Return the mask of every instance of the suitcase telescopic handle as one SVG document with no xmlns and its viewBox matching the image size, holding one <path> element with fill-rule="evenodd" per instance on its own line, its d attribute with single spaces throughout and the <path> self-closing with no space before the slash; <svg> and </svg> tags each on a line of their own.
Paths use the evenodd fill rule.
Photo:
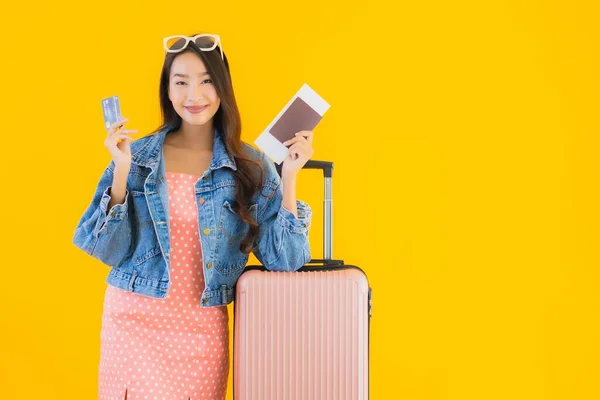
<svg viewBox="0 0 600 400">
<path fill-rule="evenodd" d="M 330 161 L 310 160 L 304 165 L 303 169 L 320 169 L 323 171 L 324 179 L 324 240 L 323 244 L 324 250 L 324 259 L 314 259 L 309 262 L 313 264 L 315 263 L 329 265 L 338 265 L 343 264 L 343 260 L 332 260 L 333 246 L 333 214 L 332 191 L 332 176 L 334 164 Z M 278 173 L 281 177 L 281 169 L 283 164 L 275 164 Z"/>
</svg>

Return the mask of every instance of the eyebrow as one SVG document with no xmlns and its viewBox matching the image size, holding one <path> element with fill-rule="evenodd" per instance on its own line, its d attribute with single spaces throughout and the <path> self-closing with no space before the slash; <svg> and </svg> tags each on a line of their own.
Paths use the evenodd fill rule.
<svg viewBox="0 0 600 400">
<path fill-rule="evenodd" d="M 189 75 L 186 74 L 176 73 L 172 76 L 175 77 L 189 78 Z M 209 75 L 209 73 L 207 72 L 197 73 L 198 76 Z"/>
</svg>

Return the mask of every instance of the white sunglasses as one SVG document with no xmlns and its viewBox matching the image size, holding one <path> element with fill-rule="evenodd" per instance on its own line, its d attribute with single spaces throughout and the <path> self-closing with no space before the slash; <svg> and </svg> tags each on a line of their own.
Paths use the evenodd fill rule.
<svg viewBox="0 0 600 400">
<path fill-rule="evenodd" d="M 163 43 L 165 51 L 169 53 L 177 53 L 182 51 L 187 47 L 189 43 L 193 41 L 196 46 L 202 51 L 211 51 L 215 49 L 218 43 L 222 59 L 224 59 L 220 36 L 215 34 L 199 34 L 192 37 L 181 35 L 176 35 L 163 38 Z"/>
</svg>

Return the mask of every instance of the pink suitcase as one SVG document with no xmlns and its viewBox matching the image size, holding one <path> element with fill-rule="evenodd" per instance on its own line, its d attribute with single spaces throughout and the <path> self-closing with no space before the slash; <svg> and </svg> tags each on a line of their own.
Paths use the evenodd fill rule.
<svg viewBox="0 0 600 400">
<path fill-rule="evenodd" d="M 234 312 L 234 342 L 233 391 L 235 400 L 321 400 L 369 399 L 369 333 L 371 310 L 371 292 L 366 275 L 359 267 L 344 264 L 342 260 L 332 260 L 332 222 L 331 177 L 334 163 L 310 160 L 305 167 L 323 169 L 325 177 L 325 221 L 324 260 L 311 260 L 311 264 L 323 264 L 318 266 L 304 266 L 296 272 L 271 272 L 260 266 L 248 266 L 237 282 Z"/>
</svg>

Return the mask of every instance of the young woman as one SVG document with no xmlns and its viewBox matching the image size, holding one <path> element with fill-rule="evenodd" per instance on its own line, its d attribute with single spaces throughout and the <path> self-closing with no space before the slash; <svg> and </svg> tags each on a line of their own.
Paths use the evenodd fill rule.
<svg viewBox="0 0 600 400">
<path fill-rule="evenodd" d="M 112 126 L 104 143 L 113 158 L 101 177 L 92 200 L 77 226 L 73 241 L 76 246 L 111 267 L 108 277 L 102 318 L 99 399 L 224 399 L 226 391 L 229 365 L 228 304 L 233 300 L 235 284 L 252 252 L 267 269 L 293 272 L 310 260 L 308 233 L 311 217 L 311 207 L 296 198 L 296 175 L 313 154 L 311 131 L 302 131 L 286 144 L 290 153 L 283 163 L 280 177 L 271 161 L 259 150 L 241 141 L 241 124 L 227 60 L 217 34 L 165 37 L 164 44 L 166 53 L 161 75 L 159 92 L 163 123 L 157 130 L 143 138 L 133 141 L 123 119 Z"/>
</svg>

